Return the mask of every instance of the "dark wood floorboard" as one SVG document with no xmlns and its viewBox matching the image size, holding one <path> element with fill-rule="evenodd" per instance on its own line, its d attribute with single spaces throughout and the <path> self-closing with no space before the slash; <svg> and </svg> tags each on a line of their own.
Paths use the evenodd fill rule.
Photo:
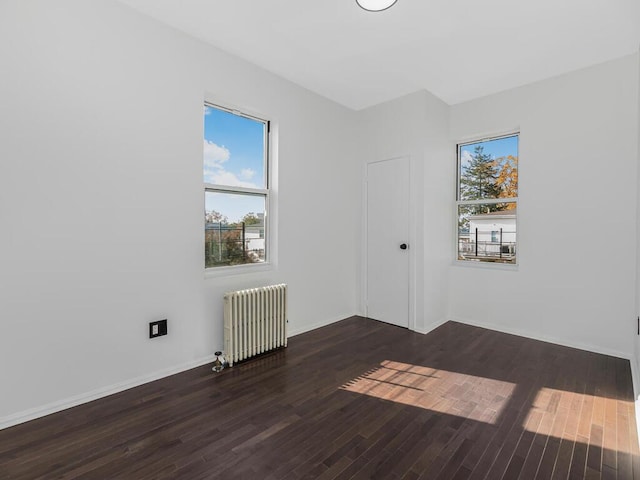
<svg viewBox="0 0 640 480">
<path fill-rule="evenodd" d="M 11 428 L 0 431 L 0 479 L 154 479 L 244 479 L 259 480 L 342 479 L 436 480 L 563 479 L 640 479 L 640 459 L 629 361 L 450 322 L 425 336 L 361 317 L 355 317 L 290 339 L 288 348 L 214 374 L 207 365 Z"/>
</svg>

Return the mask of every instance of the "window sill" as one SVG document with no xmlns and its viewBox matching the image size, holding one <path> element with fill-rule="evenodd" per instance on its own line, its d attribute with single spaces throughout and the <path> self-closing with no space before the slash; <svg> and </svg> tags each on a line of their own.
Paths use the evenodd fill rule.
<svg viewBox="0 0 640 480">
<path fill-rule="evenodd" d="M 237 275 L 257 273 L 274 270 L 274 264 L 266 261 L 266 263 L 237 265 L 224 267 L 214 267 L 206 268 L 204 272 L 205 279 L 212 278 L 216 278 Z"/>
<path fill-rule="evenodd" d="M 453 265 L 454 267 L 487 269 L 491 270 L 516 271 L 518 270 L 518 264 L 509 264 L 493 262 L 478 262 L 472 261 L 454 260 Z"/>
</svg>

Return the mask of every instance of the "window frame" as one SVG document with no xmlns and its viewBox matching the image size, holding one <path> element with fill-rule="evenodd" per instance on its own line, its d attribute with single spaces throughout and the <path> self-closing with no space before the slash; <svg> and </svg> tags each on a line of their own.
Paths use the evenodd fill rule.
<svg viewBox="0 0 640 480">
<path fill-rule="evenodd" d="M 461 172 L 460 164 L 462 147 L 469 145 L 512 137 L 518 137 L 518 149 L 517 153 L 518 163 L 518 174 L 520 167 L 520 145 L 521 133 L 519 129 L 505 132 L 494 135 L 490 134 L 480 137 L 471 137 L 456 143 L 456 170 L 455 179 L 456 183 L 455 190 L 454 223 L 454 265 L 484 268 L 510 270 L 517 270 L 520 260 L 517 236 L 519 221 L 519 216 L 516 212 L 515 224 L 516 234 L 516 248 L 515 261 L 512 263 L 500 262 L 485 260 L 476 260 L 468 259 L 464 260 L 459 258 L 460 247 L 459 228 L 458 226 L 460 206 L 508 203 L 514 203 L 517 213 L 520 191 L 520 186 L 518 183 L 518 196 L 491 199 L 465 200 L 461 200 L 460 182 Z"/>
<path fill-rule="evenodd" d="M 204 107 L 214 108 L 238 116 L 262 123 L 264 127 L 263 131 L 264 139 L 263 159 L 264 177 L 264 188 L 255 188 L 208 183 L 203 181 L 203 203 L 206 202 L 206 193 L 218 193 L 254 196 L 264 198 L 264 231 L 265 253 L 263 262 L 221 266 L 206 266 L 206 258 L 202 258 L 206 277 L 214 277 L 222 275 L 267 270 L 272 268 L 274 257 L 272 241 L 272 229 L 270 212 L 272 211 L 271 178 L 271 121 L 256 115 L 234 108 L 227 107 L 208 100 L 204 100 Z M 203 220 L 203 234 L 206 227 L 206 220 Z M 203 235 L 203 245 L 205 240 L 205 235 Z"/>
</svg>

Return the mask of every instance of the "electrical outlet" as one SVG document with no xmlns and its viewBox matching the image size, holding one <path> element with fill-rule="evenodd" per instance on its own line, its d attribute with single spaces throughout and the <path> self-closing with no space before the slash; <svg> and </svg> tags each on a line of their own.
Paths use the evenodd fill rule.
<svg viewBox="0 0 640 480">
<path fill-rule="evenodd" d="M 167 319 L 163 319 L 155 322 L 150 322 L 149 327 L 149 338 L 155 338 L 161 336 L 167 335 L 168 330 L 167 329 Z"/>
</svg>

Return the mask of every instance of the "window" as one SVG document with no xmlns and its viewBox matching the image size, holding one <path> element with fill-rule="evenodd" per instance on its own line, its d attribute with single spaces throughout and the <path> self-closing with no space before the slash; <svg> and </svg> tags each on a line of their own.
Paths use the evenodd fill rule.
<svg viewBox="0 0 640 480">
<path fill-rule="evenodd" d="M 269 172 L 268 145 L 269 123 L 265 120 L 210 104 L 204 104 L 204 159 L 203 166 L 205 205 L 205 268 L 261 263 L 268 261 L 268 228 L 267 215 L 269 204 Z"/>
<path fill-rule="evenodd" d="M 457 150 L 457 257 L 459 261 L 516 264 L 516 237 L 518 189 L 518 133 L 460 144 Z"/>
</svg>

